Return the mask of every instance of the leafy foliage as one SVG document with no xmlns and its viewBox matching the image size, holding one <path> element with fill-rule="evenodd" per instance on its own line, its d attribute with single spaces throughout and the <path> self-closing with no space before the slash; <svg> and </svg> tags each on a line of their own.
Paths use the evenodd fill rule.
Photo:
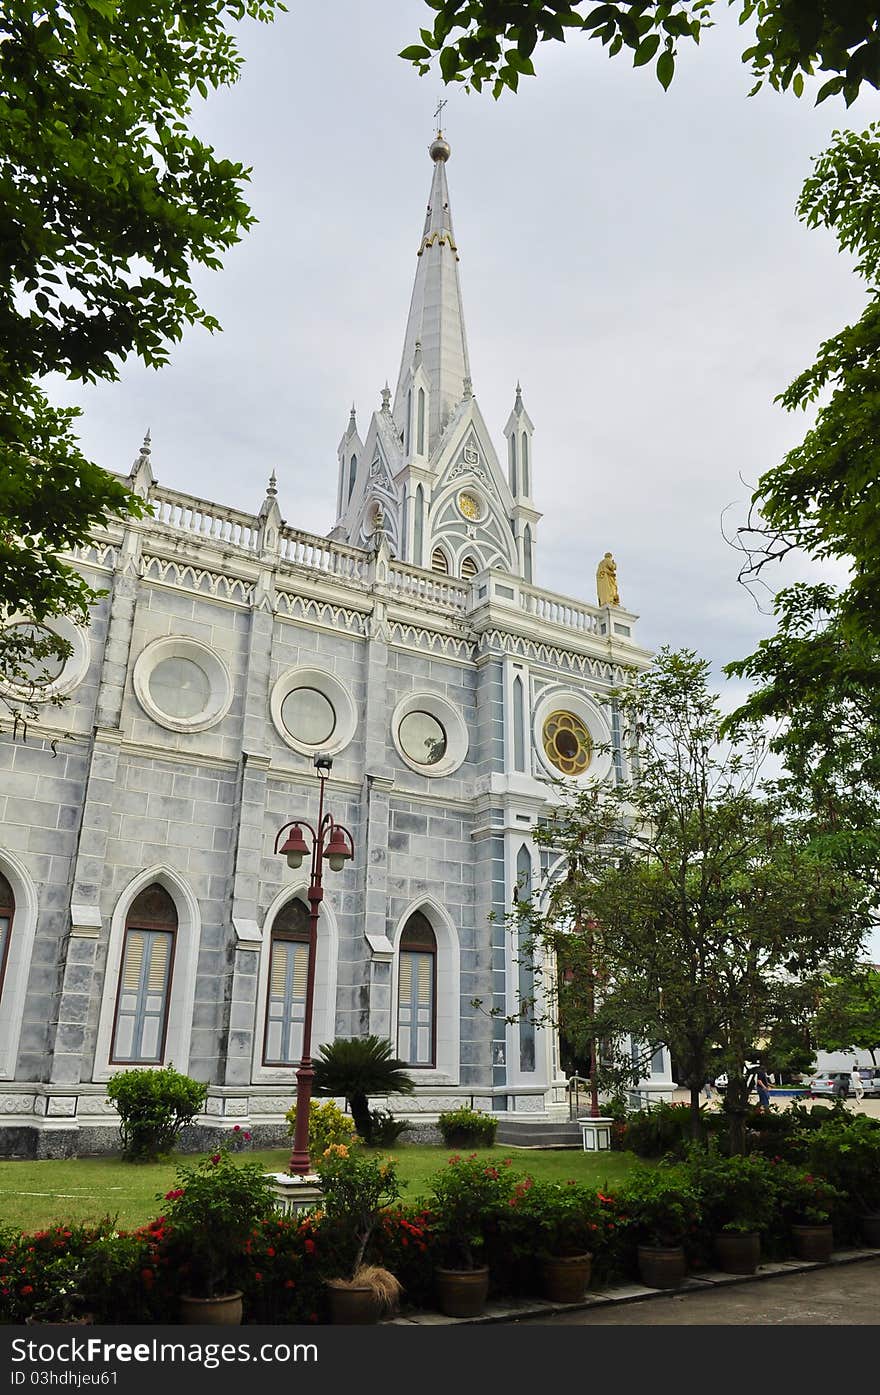
<svg viewBox="0 0 880 1395">
<path fill-rule="evenodd" d="M 308 1145 L 310 1156 L 317 1157 L 324 1153 L 329 1146 L 336 1144 L 350 1145 L 358 1141 L 353 1120 L 348 1116 L 330 1099 L 322 1103 L 312 1099 L 310 1103 Z M 285 1115 L 290 1135 L 295 1136 L 297 1109 L 295 1103 Z"/>
<path fill-rule="evenodd" d="M 191 1122 L 203 1105 L 207 1094 L 207 1086 L 177 1071 L 170 1065 L 161 1069 L 136 1069 L 118 1073 L 108 1083 L 106 1092 L 115 1105 L 120 1117 L 120 1131 L 124 1156 L 134 1161 L 152 1160 L 170 1152 L 183 1127 Z"/>
<path fill-rule="evenodd" d="M 641 1168 L 630 1174 L 617 1199 L 627 1216 L 628 1223 L 640 1244 L 662 1247 L 683 1246 L 689 1231 L 702 1223 L 701 1198 L 687 1170 L 682 1167 L 665 1167 L 652 1169 Z"/>
<path fill-rule="evenodd" d="M 865 968 L 860 972 L 844 977 L 830 979 L 823 987 L 813 1029 L 817 1045 L 828 1051 L 844 1051 L 867 1050 L 873 1054 L 880 1045 L 880 972 L 872 968 Z"/>
<path fill-rule="evenodd" d="M 489 1147 L 493 1146 L 498 1126 L 498 1119 L 482 1111 L 473 1109 L 467 1106 L 462 1106 L 454 1110 L 445 1111 L 439 1114 L 438 1123 L 445 1145 L 453 1147 Z"/>
<path fill-rule="evenodd" d="M 183 11 L 163 0 L 146 7 L 131 0 L 69 0 L 63 4 L 28 6 L 10 0 L 0 6 L 0 538 L 0 626 L 20 614 L 38 623 L 62 613 L 84 622 L 97 595 L 58 554 L 85 540 L 92 526 L 124 513 L 141 514 L 143 505 L 120 482 L 83 458 L 72 433 L 77 411 L 51 407 L 39 382 L 51 372 L 82 381 L 116 380 L 120 362 L 134 352 L 148 365 L 160 367 L 188 324 L 218 329 L 217 321 L 199 305 L 193 285 L 194 267 L 214 268 L 254 220 L 241 194 L 249 170 L 217 155 L 188 129 L 194 99 L 236 80 L 242 61 L 226 24 L 248 17 L 267 22 L 282 5 L 273 0 L 196 0 Z M 0 673 L 15 680 L 35 657 L 23 634 L 0 633 Z M 48 652 L 66 658 L 63 642 Z"/>
<path fill-rule="evenodd" d="M 234 1284 L 247 1242 L 256 1224 L 272 1212 L 273 1198 L 270 1182 L 259 1163 L 238 1163 L 224 1150 L 194 1166 L 183 1165 L 177 1170 L 178 1186 L 159 1200 L 168 1201 L 167 1219 L 170 1229 L 169 1250 L 183 1270 L 186 1292 L 197 1297 L 212 1297 L 228 1293 Z"/>
<path fill-rule="evenodd" d="M 314 1091 L 321 1096 L 344 1097 L 349 1105 L 357 1132 L 367 1145 L 373 1141 L 373 1121 L 369 1107 L 369 1097 L 393 1094 L 412 1094 L 414 1083 L 404 1068 L 404 1062 L 393 1056 L 391 1044 L 387 1039 L 372 1035 L 364 1038 L 347 1039 L 339 1038 L 321 1047 L 315 1060 Z"/>
<path fill-rule="evenodd" d="M 619 0 L 615 3 L 569 3 L 565 0 L 426 0 L 437 15 L 432 29 L 421 29 L 421 43 L 408 46 L 401 54 L 424 74 L 435 56 L 444 82 L 461 81 L 478 92 L 487 83 L 497 98 L 504 89 L 517 90 L 520 75 L 534 75 L 532 56 L 539 42 L 563 41 L 574 32 L 600 41 L 611 56 L 627 50 L 635 67 L 654 63 L 657 78 L 666 89 L 672 81 L 680 40 L 698 42 L 713 23 L 712 8 L 723 0 Z M 843 6 L 836 0 L 727 0 L 737 11 L 741 25 L 754 21 L 754 36 L 742 56 L 756 78 L 755 91 L 766 81 L 774 88 L 802 96 L 805 78 L 819 71 L 834 74 L 820 87 L 817 102 L 840 92 L 849 106 L 864 83 L 880 87 L 880 37 L 876 7 L 871 0 L 851 0 Z"/>
<path fill-rule="evenodd" d="M 353 1278 L 364 1263 L 369 1242 L 380 1220 L 382 1210 L 400 1199 L 401 1189 L 393 1160 L 361 1156 L 343 1144 L 329 1146 L 315 1165 L 323 1190 L 322 1209 L 329 1222 L 336 1224 L 347 1237 L 347 1273 L 340 1277 Z"/>
</svg>

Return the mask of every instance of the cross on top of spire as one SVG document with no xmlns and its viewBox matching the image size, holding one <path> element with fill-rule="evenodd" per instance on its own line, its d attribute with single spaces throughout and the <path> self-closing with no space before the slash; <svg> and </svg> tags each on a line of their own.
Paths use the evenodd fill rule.
<svg viewBox="0 0 880 1395">
<path fill-rule="evenodd" d="M 448 103 L 448 99 L 441 98 L 435 111 L 434 116 L 438 136 L 442 134 L 442 113 L 443 109 Z"/>
</svg>

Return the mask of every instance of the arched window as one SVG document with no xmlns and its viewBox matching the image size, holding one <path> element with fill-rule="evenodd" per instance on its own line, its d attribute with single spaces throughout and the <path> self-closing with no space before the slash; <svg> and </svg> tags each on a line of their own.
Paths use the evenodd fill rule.
<svg viewBox="0 0 880 1395">
<path fill-rule="evenodd" d="M 126 917 L 124 941 L 117 993 L 111 1054 L 111 1063 L 161 1064 L 163 1060 L 175 946 L 178 924 L 177 910 L 171 897 L 161 885 L 154 883 L 140 892 L 133 902 Z"/>
<path fill-rule="evenodd" d="M 461 566 L 461 575 L 462 579 L 471 579 L 478 574 L 478 565 L 476 560 L 473 556 L 469 554 L 464 559 Z"/>
<path fill-rule="evenodd" d="M 351 498 L 355 484 L 357 469 L 357 457 L 353 454 L 350 460 L 348 488 L 348 497 Z"/>
<path fill-rule="evenodd" d="M 431 1067 L 435 1064 L 436 1046 L 436 975 L 437 945 L 433 928 L 425 915 L 417 911 L 410 916 L 402 933 L 399 948 L 398 991 L 398 1055 L 405 1064 L 415 1067 Z"/>
<path fill-rule="evenodd" d="M 517 972 L 518 1008 L 521 1014 L 519 1024 L 519 1041 L 520 1071 L 525 1072 L 534 1072 L 536 1067 L 535 995 L 535 970 L 531 937 L 531 927 L 526 916 L 519 920 L 517 928 Z M 517 888 L 517 899 L 524 902 L 532 898 L 532 861 L 528 848 L 524 843 L 518 852 L 516 864 Z"/>
<path fill-rule="evenodd" d="M 418 454 L 423 455 L 425 448 L 425 412 L 426 402 L 424 389 L 419 388 L 418 396 L 417 421 L 417 448 Z"/>
<path fill-rule="evenodd" d="M 528 436 L 524 433 L 522 437 L 522 491 L 524 496 L 528 497 L 530 493 L 529 468 L 529 441 Z"/>
<path fill-rule="evenodd" d="M 12 889 L 4 875 L 0 872 L 0 995 L 2 993 L 15 910 L 15 901 Z"/>
<path fill-rule="evenodd" d="M 525 773 L 525 710 L 523 682 L 521 676 L 516 676 L 513 683 L 513 722 L 514 770 Z"/>
<path fill-rule="evenodd" d="M 532 541 L 531 530 L 528 523 L 524 529 L 523 540 L 523 564 L 524 578 L 527 584 L 532 584 L 533 576 Z"/>
<path fill-rule="evenodd" d="M 438 574 L 445 575 L 449 575 L 449 562 L 442 548 L 438 547 L 432 551 L 431 566 L 431 570 Z"/>
<path fill-rule="evenodd" d="M 515 498 L 518 491 L 517 468 L 517 439 L 515 431 L 510 438 L 510 469 L 511 491 Z"/>
<path fill-rule="evenodd" d="M 410 452 L 412 412 L 412 390 L 409 389 L 407 395 L 406 418 L 405 424 L 404 447 L 404 452 L 407 456 Z"/>
<path fill-rule="evenodd" d="M 309 911 L 300 900 L 291 900 L 282 907 L 275 919 L 272 927 L 263 1057 L 263 1064 L 287 1066 L 299 1064 L 302 1056 L 303 1029 L 309 961 Z"/>
<path fill-rule="evenodd" d="M 423 546 L 424 493 L 421 484 L 417 488 L 414 501 L 413 542 L 413 565 L 420 567 L 423 563 L 422 558 Z"/>
</svg>

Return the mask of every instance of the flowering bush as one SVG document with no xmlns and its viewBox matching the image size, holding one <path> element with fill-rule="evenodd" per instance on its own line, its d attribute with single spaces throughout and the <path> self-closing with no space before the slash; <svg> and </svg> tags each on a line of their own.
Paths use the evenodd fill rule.
<svg viewBox="0 0 880 1395">
<path fill-rule="evenodd" d="M 780 1162 L 777 1166 L 777 1183 L 782 1215 L 787 1224 L 823 1225 L 831 1222 L 833 1212 L 844 1201 L 844 1194 L 825 1179 Z"/>
<path fill-rule="evenodd" d="M 689 1232 L 696 1229 L 701 1223 L 701 1199 L 686 1169 L 678 1165 L 651 1169 L 639 1168 L 627 1177 L 618 1196 L 618 1202 L 626 1213 L 627 1223 L 639 1244 L 661 1247 L 676 1247 L 684 1244 Z"/>
<path fill-rule="evenodd" d="M 360 1156 L 344 1144 L 333 1144 L 326 1150 L 315 1167 L 323 1189 L 322 1211 L 324 1218 L 346 1238 L 347 1277 L 351 1277 L 363 1264 L 368 1244 L 379 1221 L 382 1210 L 399 1199 L 401 1191 L 394 1160 Z"/>
<path fill-rule="evenodd" d="M 446 1264 L 454 1268 L 469 1270 L 479 1267 L 488 1230 L 497 1224 L 500 1215 L 510 1199 L 514 1181 L 518 1181 L 507 1166 L 486 1165 L 473 1154 L 465 1159 L 457 1154 L 449 1159 L 447 1167 L 435 1177 L 429 1201 L 433 1229 Z"/>
<path fill-rule="evenodd" d="M 310 1155 L 313 1159 L 321 1156 L 331 1145 L 338 1144 L 352 1145 L 360 1141 L 356 1133 L 353 1120 L 331 1100 L 319 1103 L 313 1100 L 310 1105 L 309 1122 L 308 1147 Z M 291 1137 L 295 1134 L 297 1110 L 295 1103 L 285 1115 Z"/>
<path fill-rule="evenodd" d="M 176 1263 L 182 1267 L 186 1278 L 186 1291 L 196 1296 L 211 1298 L 231 1290 L 245 1250 L 245 1245 L 257 1223 L 273 1211 L 273 1197 L 270 1184 L 259 1163 L 235 1163 L 227 1151 L 221 1151 L 194 1167 L 182 1166 L 177 1170 L 178 1186 L 160 1198 L 169 1204 L 166 1214 L 170 1230 L 168 1245 Z"/>
<path fill-rule="evenodd" d="M 768 1230 L 773 1221 L 778 1198 L 778 1186 L 774 1163 L 758 1155 L 724 1157 L 712 1148 L 707 1152 L 694 1147 L 689 1154 L 686 1173 L 701 1202 L 706 1223 L 712 1231 L 748 1233 Z"/>
<path fill-rule="evenodd" d="M 243 1130 L 241 1126 L 237 1124 L 233 1127 L 230 1137 L 225 1145 L 230 1152 L 239 1152 L 244 1151 L 249 1147 L 252 1142 L 252 1135 L 250 1131 Z"/>
<path fill-rule="evenodd" d="M 508 1209 L 515 1212 L 523 1223 L 521 1243 L 531 1252 L 547 1257 L 569 1256 L 592 1252 L 599 1240 L 603 1220 L 602 1207 L 595 1189 L 574 1183 L 564 1184 L 527 1177 L 516 1182 L 507 1203 Z"/>
</svg>

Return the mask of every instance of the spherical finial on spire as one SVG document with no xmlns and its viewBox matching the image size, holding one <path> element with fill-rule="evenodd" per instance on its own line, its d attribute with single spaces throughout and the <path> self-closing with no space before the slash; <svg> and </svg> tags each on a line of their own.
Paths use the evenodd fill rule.
<svg viewBox="0 0 880 1395">
<path fill-rule="evenodd" d="M 439 161 L 445 162 L 449 159 L 451 152 L 451 148 L 448 142 L 443 136 L 442 130 L 438 130 L 436 137 L 429 147 L 430 157 L 435 163 Z"/>
</svg>

